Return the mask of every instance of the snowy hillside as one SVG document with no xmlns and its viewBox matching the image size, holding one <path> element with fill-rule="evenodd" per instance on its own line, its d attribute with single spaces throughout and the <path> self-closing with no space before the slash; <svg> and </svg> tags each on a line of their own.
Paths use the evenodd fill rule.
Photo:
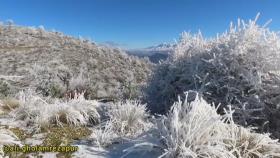
<svg viewBox="0 0 280 158">
<path fill-rule="evenodd" d="M 150 72 L 151 64 L 146 60 L 127 55 L 123 51 L 111 48 L 99 46 L 90 41 L 82 39 L 78 39 L 56 32 L 45 31 L 43 27 L 37 28 L 17 26 L 12 24 L 7 24 L 0 25 L 0 79 L 1 77 L 0 85 L 7 83 L 7 89 L 4 95 L 8 95 L 13 93 L 24 87 L 31 87 L 45 96 L 52 96 L 61 97 L 67 92 L 76 90 L 80 92 L 85 90 L 87 96 L 93 99 L 102 98 L 107 98 L 116 99 L 116 96 L 125 98 L 134 97 L 140 94 L 139 89 L 145 82 Z M 17 82 L 4 80 L 6 76 L 17 76 L 13 78 Z"/>
</svg>

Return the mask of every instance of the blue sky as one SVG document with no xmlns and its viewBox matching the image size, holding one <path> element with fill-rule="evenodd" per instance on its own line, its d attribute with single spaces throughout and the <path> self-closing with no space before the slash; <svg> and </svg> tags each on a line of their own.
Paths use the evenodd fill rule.
<svg viewBox="0 0 280 158">
<path fill-rule="evenodd" d="M 270 26 L 271 29 L 280 31 L 280 0 L 0 0 L 0 21 L 11 19 L 18 25 L 35 26 L 43 25 L 47 29 L 55 29 L 69 35 L 86 37 L 100 43 L 105 42 L 112 43 L 116 43 L 125 48 L 139 48 L 154 45 L 165 42 L 172 42 L 177 39 L 182 31 L 198 32 L 199 28 L 206 37 L 210 37 L 222 32 L 228 28 L 230 21 L 236 21 L 238 17 L 245 19 L 254 18 L 257 13 L 261 12 L 259 23 L 264 24 L 269 18 L 273 20 Z"/>
</svg>

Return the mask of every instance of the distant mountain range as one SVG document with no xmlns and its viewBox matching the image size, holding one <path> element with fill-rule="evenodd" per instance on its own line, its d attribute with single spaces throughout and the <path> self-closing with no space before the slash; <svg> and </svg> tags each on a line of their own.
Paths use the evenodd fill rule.
<svg viewBox="0 0 280 158">
<path fill-rule="evenodd" d="M 127 50 L 126 52 L 129 54 L 134 55 L 140 57 L 148 57 L 150 61 L 154 63 L 158 63 L 161 60 L 166 60 L 168 58 L 169 54 L 173 52 L 175 47 L 175 44 L 170 44 L 164 43 L 156 46 L 153 46 L 141 49 L 135 49 Z"/>
</svg>

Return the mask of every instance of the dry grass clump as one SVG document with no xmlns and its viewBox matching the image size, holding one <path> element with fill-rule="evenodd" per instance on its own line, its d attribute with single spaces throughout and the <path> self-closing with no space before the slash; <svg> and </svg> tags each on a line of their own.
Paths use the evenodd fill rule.
<svg viewBox="0 0 280 158">
<path fill-rule="evenodd" d="M 27 138 L 31 137 L 32 135 L 27 132 L 24 130 L 20 128 L 16 127 L 14 128 L 9 128 L 9 130 L 15 134 L 19 140 L 23 141 Z"/>
<path fill-rule="evenodd" d="M 1 100 L 0 101 L 0 109 L 3 113 L 7 113 L 17 108 L 18 106 L 19 108 L 19 101 L 17 99 L 13 98 L 5 98 Z"/>
</svg>

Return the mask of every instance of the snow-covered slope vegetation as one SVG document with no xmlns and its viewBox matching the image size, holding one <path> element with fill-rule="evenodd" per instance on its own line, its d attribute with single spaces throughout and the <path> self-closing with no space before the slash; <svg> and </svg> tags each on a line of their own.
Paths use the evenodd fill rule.
<svg viewBox="0 0 280 158">
<path fill-rule="evenodd" d="M 44 96 L 50 96 L 61 97 L 67 93 L 76 90 L 80 92 L 85 91 L 86 98 L 111 98 L 109 99 L 139 97 L 139 87 L 144 84 L 146 79 L 150 72 L 151 64 L 146 60 L 127 55 L 120 50 L 99 46 L 88 40 L 74 38 L 55 31 L 46 31 L 41 27 L 37 28 L 17 26 L 10 23 L 0 25 L 0 75 L 1 73 L 0 90 L 8 95 L 21 88 L 29 86 L 35 88 L 37 92 L 41 92 Z M 14 78 L 10 78 L 7 83 L 7 79 L 3 81 L 4 76 L 14 76 Z"/>
</svg>

